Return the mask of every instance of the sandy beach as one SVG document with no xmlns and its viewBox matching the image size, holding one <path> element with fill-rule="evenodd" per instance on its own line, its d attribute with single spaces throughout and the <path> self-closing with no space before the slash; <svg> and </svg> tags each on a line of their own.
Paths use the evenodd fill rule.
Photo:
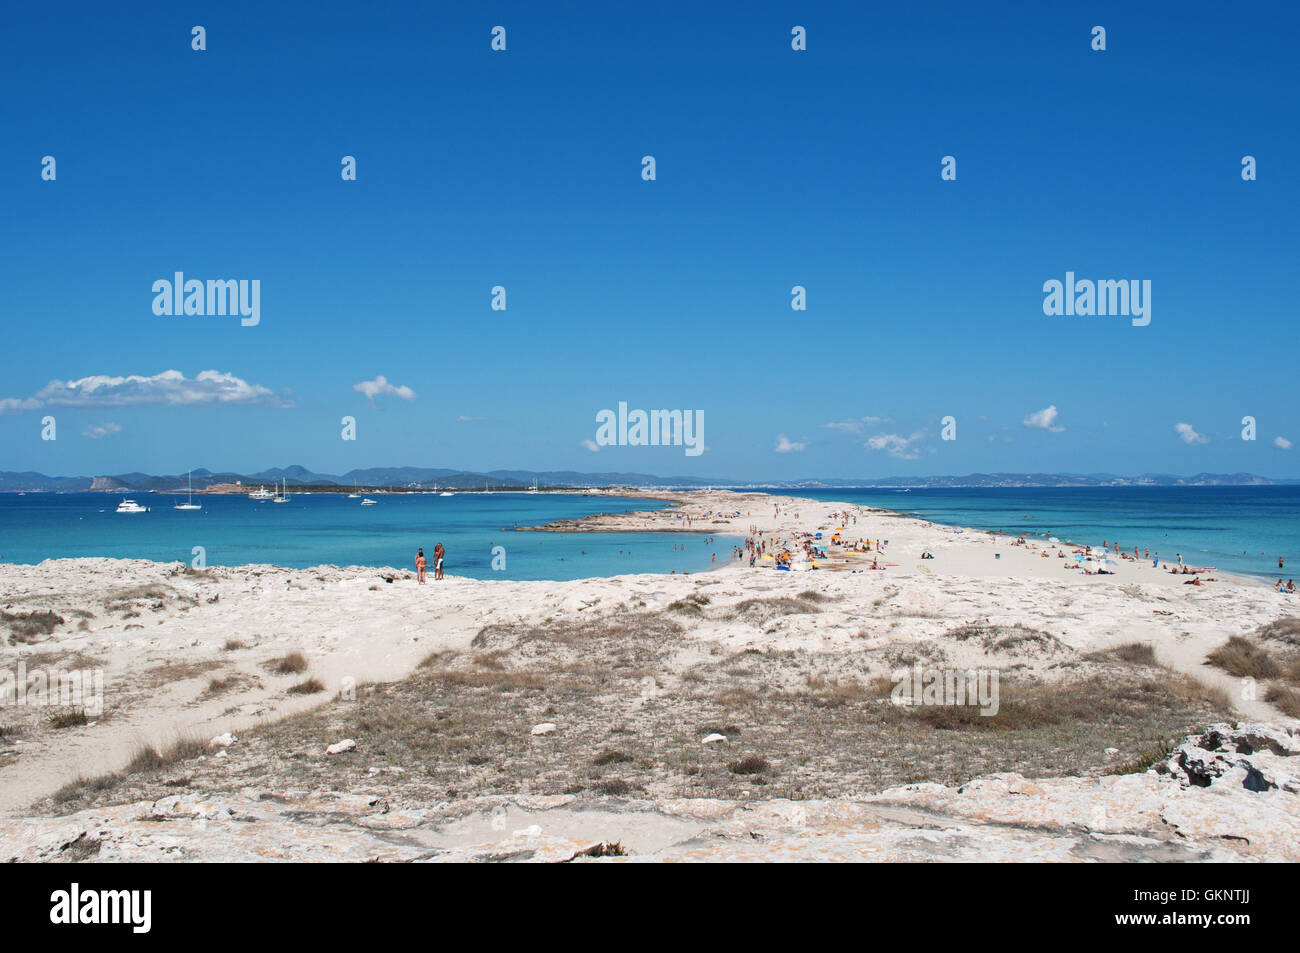
<svg viewBox="0 0 1300 953">
<path fill-rule="evenodd" d="M 457 578 L 453 552 L 445 580 L 418 586 L 411 568 L 239 566 L 204 569 L 136 560 L 50 560 L 35 566 L 0 564 L 0 602 L 10 629 L 3 665 L 47 672 L 103 671 L 103 711 L 55 728 L 50 707 L 6 705 L 0 712 L 0 857 L 24 859 L 595 859 L 612 842 L 634 859 L 1245 859 L 1300 860 L 1300 723 L 1208 656 L 1236 636 L 1291 664 L 1300 627 L 1295 599 L 1253 580 L 1216 573 L 1202 586 L 1145 562 L 1115 558 L 1113 575 L 1084 575 L 1070 547 L 946 527 L 872 508 L 755 493 L 697 491 L 669 494 L 671 509 L 600 516 L 537 531 L 671 530 L 759 539 L 768 544 L 822 532 L 816 570 L 787 572 L 719 550 L 716 570 L 690 575 L 634 575 L 556 583 Z M 1004 721 L 947 723 L 890 703 L 893 673 L 915 667 L 999 672 Z M 876 553 L 851 552 L 857 540 L 889 541 Z M 1252 726 L 1201 736 L 1209 724 Z M 921 843 L 922 829 L 950 832 Z M 845 548 L 827 545 L 840 526 Z"/>
</svg>

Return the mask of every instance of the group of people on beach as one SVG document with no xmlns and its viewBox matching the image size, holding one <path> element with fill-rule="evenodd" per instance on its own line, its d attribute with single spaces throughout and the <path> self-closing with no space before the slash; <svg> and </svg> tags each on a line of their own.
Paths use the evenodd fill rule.
<svg viewBox="0 0 1300 953">
<path fill-rule="evenodd" d="M 445 550 L 442 543 L 438 542 L 435 546 L 433 552 L 434 561 L 435 581 L 444 579 L 443 570 L 443 562 L 445 555 Z M 415 559 L 415 564 L 418 582 L 423 584 L 426 580 L 427 559 L 421 547 L 417 552 Z"/>
<path fill-rule="evenodd" d="M 743 560 L 748 556 L 748 566 L 753 567 L 761 560 L 770 558 L 775 569 L 790 569 L 796 560 L 807 563 L 812 568 L 817 568 L 816 560 L 828 558 L 828 551 L 822 533 L 802 532 L 796 533 L 790 538 L 782 538 L 774 532 L 769 535 L 752 523 L 743 545 L 733 549 L 733 556 Z M 847 510 L 828 514 L 828 519 L 844 524 L 834 532 L 829 541 L 831 545 L 841 547 L 843 551 L 864 554 L 874 553 L 883 554 L 888 541 L 857 538 L 854 542 L 842 535 L 844 526 L 855 525 L 858 520 L 857 514 Z M 874 557 L 870 569 L 885 569 Z M 781 511 L 778 505 L 776 515 Z"/>
</svg>

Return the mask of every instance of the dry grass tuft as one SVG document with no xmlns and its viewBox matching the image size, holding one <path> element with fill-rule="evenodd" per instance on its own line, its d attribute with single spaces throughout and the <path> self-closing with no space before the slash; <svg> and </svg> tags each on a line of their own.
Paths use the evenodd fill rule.
<svg viewBox="0 0 1300 953">
<path fill-rule="evenodd" d="M 1279 619 L 1260 627 L 1255 634 L 1260 639 L 1278 642 L 1295 647 L 1300 647 L 1300 617 L 1288 616 Z"/>
<path fill-rule="evenodd" d="M 1275 683 L 1270 685 L 1266 694 L 1266 701 L 1272 704 L 1289 717 L 1300 718 L 1300 690 Z"/>
<path fill-rule="evenodd" d="M 260 685 L 260 680 L 248 676 L 240 672 L 233 672 L 227 675 L 210 680 L 201 697 L 210 698 L 242 689 L 250 683 L 256 683 Z"/>
<path fill-rule="evenodd" d="M 759 627 L 774 619 L 796 614 L 810 614 L 822 612 L 821 607 L 816 602 L 802 598 L 773 597 L 749 599 L 736 603 L 726 615 L 727 619 L 740 619 Z"/>
<path fill-rule="evenodd" d="M 1123 775 L 1144 773 L 1157 764 L 1166 760 L 1172 753 L 1174 745 L 1170 740 L 1161 739 L 1144 748 L 1134 758 L 1111 767 L 1105 773 L 1111 775 Z"/>
<path fill-rule="evenodd" d="M 312 677 L 294 685 L 286 690 L 287 694 L 296 695 L 302 695 L 322 693 L 326 690 L 325 686 L 319 679 Z"/>
<path fill-rule="evenodd" d="M 48 719 L 50 726 L 55 729 L 63 729 L 83 726 L 88 723 L 88 719 L 84 711 L 78 710 L 57 713 Z"/>
<path fill-rule="evenodd" d="M 9 630 L 9 641 L 11 645 L 35 642 L 39 637 L 51 635 L 55 629 L 66 621 L 63 617 L 51 611 L 41 610 L 23 613 L 11 613 L 0 609 L 0 620 Z"/>
<path fill-rule="evenodd" d="M 1225 644 L 1207 655 L 1206 663 L 1220 668 L 1237 677 L 1251 677 L 1259 679 L 1274 678 L 1280 674 L 1280 667 L 1268 652 L 1245 638 L 1233 635 Z"/>
<path fill-rule="evenodd" d="M 141 675 L 138 683 L 139 687 L 147 689 L 199 678 L 214 670 L 221 668 L 225 664 L 217 660 L 200 660 L 198 661 L 183 661 L 171 662 L 145 670 Z"/>
<path fill-rule="evenodd" d="M 279 658 L 268 660 L 264 665 L 268 670 L 277 675 L 301 674 L 309 668 L 306 657 L 300 652 L 293 652 Z"/>
<path fill-rule="evenodd" d="M 1022 625 L 1004 625 L 974 622 L 968 622 L 944 632 L 944 638 L 960 641 L 976 640 L 983 645 L 985 653 L 1024 655 L 1042 657 L 1070 651 L 1063 643 L 1048 633 Z"/>
<path fill-rule="evenodd" d="M 204 744 L 194 739 L 183 739 L 161 750 L 149 745 L 142 746 L 128 763 L 125 774 L 154 773 L 181 762 L 194 759 L 205 753 Z"/>
<path fill-rule="evenodd" d="M 602 842 L 591 847 L 581 852 L 576 856 L 599 857 L 626 856 L 628 852 L 620 842 Z"/>
<path fill-rule="evenodd" d="M 29 670 L 38 667 L 63 671 L 67 672 L 99 668 L 104 665 L 105 660 L 79 652 L 66 653 L 55 651 L 40 651 L 28 654 L 22 658 L 27 664 Z"/>
<path fill-rule="evenodd" d="M 1153 646 L 1148 643 L 1134 642 L 1121 645 L 1109 650 L 1109 654 L 1122 661 L 1135 665 L 1156 666 L 1157 662 Z"/>
</svg>

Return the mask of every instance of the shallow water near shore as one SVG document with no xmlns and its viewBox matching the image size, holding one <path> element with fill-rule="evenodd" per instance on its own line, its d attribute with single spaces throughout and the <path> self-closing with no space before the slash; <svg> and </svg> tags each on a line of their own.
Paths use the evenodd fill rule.
<svg viewBox="0 0 1300 953">
<path fill-rule="evenodd" d="M 544 493 L 434 494 L 373 494 L 378 505 L 365 507 L 341 494 L 290 494 L 289 503 L 255 502 L 242 495 L 195 495 L 201 511 L 176 511 L 173 506 L 186 500 L 184 494 L 131 494 L 150 513 L 116 514 L 122 494 L 0 494 L 0 562 L 34 564 L 48 558 L 79 557 L 132 558 L 192 563 L 200 546 L 207 566 L 267 563 L 292 568 L 331 564 L 412 568 L 416 549 L 424 547 L 432 576 L 432 547 L 441 540 L 447 551 L 446 573 L 483 579 L 564 580 L 635 573 L 698 572 L 723 563 L 739 540 L 696 533 L 576 533 L 516 532 L 514 528 L 591 515 L 665 508 L 663 501 L 620 497 Z M 493 569 L 493 550 L 504 546 L 504 569 Z"/>
<path fill-rule="evenodd" d="M 844 501 L 899 511 L 942 524 L 1042 538 L 1050 536 L 1099 548 L 1103 541 L 1120 543 L 1121 550 L 1131 554 L 1134 546 L 1159 552 L 1161 562 L 1176 562 L 1178 552 L 1190 566 L 1210 565 L 1222 570 L 1275 580 L 1300 575 L 1300 486 L 1246 486 L 1238 487 L 1042 487 L 1020 488 L 914 488 L 908 491 L 880 488 L 771 490 L 821 500 Z M 1277 569 L 1278 557 L 1284 557 L 1284 569 Z"/>
</svg>

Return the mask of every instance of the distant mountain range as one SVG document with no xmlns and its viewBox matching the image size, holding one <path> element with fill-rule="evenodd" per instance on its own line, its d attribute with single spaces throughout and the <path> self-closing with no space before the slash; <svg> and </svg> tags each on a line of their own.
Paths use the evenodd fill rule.
<svg viewBox="0 0 1300 953">
<path fill-rule="evenodd" d="M 1166 474 L 1117 475 L 1113 474 L 979 473 L 957 476 L 821 479 L 771 483 L 620 472 L 590 473 L 566 471 L 497 470 L 481 472 L 439 468 L 404 467 L 355 469 L 340 475 L 317 473 L 298 465 L 244 474 L 197 469 L 191 474 L 196 491 L 218 484 L 270 485 L 285 480 L 290 487 L 327 489 L 335 487 L 447 489 L 522 488 L 536 483 L 545 488 L 630 486 L 634 487 L 766 487 L 796 489 L 832 488 L 1096 487 L 1115 486 L 1226 486 L 1295 485 L 1300 479 L 1272 479 L 1249 473 L 1220 474 L 1202 473 L 1189 477 Z M 99 476 L 53 477 L 34 472 L 0 471 L 0 492 L 37 491 L 57 492 L 178 490 L 186 487 L 186 475 L 153 475 L 137 472 Z"/>
<path fill-rule="evenodd" d="M 535 480 L 540 487 L 671 486 L 688 487 L 718 485 L 714 482 L 691 477 L 665 477 L 636 473 L 583 473 L 571 471 L 498 470 L 483 472 L 438 468 L 407 467 L 355 469 L 339 475 L 313 472 L 302 466 L 295 465 L 250 473 L 216 472 L 203 468 L 193 470 L 191 476 L 196 492 L 218 484 L 270 485 L 285 481 L 289 487 L 327 489 L 333 487 L 448 489 L 521 488 L 531 486 Z M 154 475 L 137 472 L 98 476 L 53 477 L 34 472 L 0 471 L 0 492 L 33 491 L 61 492 L 178 490 L 187 487 L 187 475 Z"/>
<path fill-rule="evenodd" d="M 951 488 L 985 487 L 1094 487 L 1117 486 L 1223 486 L 1290 485 L 1300 483 L 1300 478 L 1286 479 L 1272 479 L 1254 474 L 1239 472 L 1232 474 L 1199 473 L 1193 476 L 1181 476 L 1169 474 L 1142 474 L 1135 476 L 1123 476 L 1107 473 L 1080 474 L 1024 473 L 976 473 L 963 476 L 941 476 L 882 478 L 875 480 L 813 480 L 784 485 L 809 488 L 822 487 Z"/>
</svg>

